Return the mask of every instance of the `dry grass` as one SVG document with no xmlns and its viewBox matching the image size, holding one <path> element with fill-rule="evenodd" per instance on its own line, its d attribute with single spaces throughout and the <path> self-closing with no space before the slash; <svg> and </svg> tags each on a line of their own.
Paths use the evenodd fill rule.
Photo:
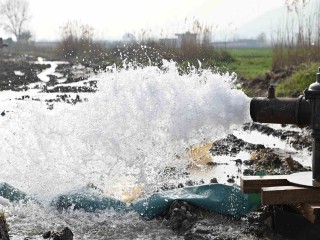
<svg viewBox="0 0 320 240">
<path fill-rule="evenodd" d="M 272 68 L 275 69 L 297 65 L 303 63 L 320 62 L 320 8 L 318 7 L 311 12 L 308 8 L 307 2 L 299 3 L 299 1 L 295 1 L 294 3 L 288 4 L 288 16 L 284 27 L 278 30 L 276 38 L 273 43 L 273 61 Z M 311 3 L 319 3 L 319 0 L 316 0 Z"/>
</svg>

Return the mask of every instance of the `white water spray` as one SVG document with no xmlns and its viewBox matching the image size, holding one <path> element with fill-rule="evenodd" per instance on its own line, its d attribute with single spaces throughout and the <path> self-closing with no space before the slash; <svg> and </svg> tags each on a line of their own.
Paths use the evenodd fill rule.
<svg viewBox="0 0 320 240">
<path fill-rule="evenodd" d="M 0 117 L 0 124 L 2 131 L 0 138 L 0 150 L 1 162 L 0 179 L 29 193 L 34 193 L 44 198 L 49 198 L 64 191 L 91 183 L 100 187 L 108 194 L 120 192 L 128 186 L 142 186 L 147 193 L 166 180 L 160 179 L 158 172 L 169 166 L 181 168 L 186 167 L 185 149 L 193 144 L 198 144 L 204 141 L 212 141 L 230 132 L 232 128 L 241 126 L 244 122 L 249 121 L 249 98 L 241 91 L 234 88 L 231 76 L 215 74 L 207 70 L 195 71 L 187 75 L 179 75 L 175 62 L 165 62 L 161 69 L 154 67 L 137 68 L 130 67 L 126 70 L 111 69 L 97 76 L 99 91 L 89 97 L 89 101 L 74 105 L 68 105 L 64 103 L 55 103 L 53 110 L 47 110 L 45 102 L 25 101 L 11 101 L 3 102 L 8 111 L 5 117 Z"/>
</svg>

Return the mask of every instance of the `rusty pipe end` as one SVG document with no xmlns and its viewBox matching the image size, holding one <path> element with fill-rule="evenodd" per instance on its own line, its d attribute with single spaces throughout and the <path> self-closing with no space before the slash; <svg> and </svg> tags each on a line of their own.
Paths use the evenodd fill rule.
<svg viewBox="0 0 320 240">
<path fill-rule="evenodd" d="M 266 123 L 283 124 L 293 124 L 297 125 L 301 127 L 309 125 L 311 120 L 311 106 L 310 102 L 306 100 L 302 95 L 298 98 L 275 98 L 261 97 L 253 98 L 250 103 L 250 116 L 254 122 Z"/>
</svg>

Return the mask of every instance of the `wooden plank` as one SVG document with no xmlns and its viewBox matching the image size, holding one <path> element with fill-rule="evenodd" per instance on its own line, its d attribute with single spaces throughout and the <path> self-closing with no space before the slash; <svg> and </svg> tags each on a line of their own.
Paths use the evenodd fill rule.
<svg viewBox="0 0 320 240">
<path fill-rule="evenodd" d="M 303 204 L 298 204 L 293 206 L 298 212 L 311 222 L 314 223 L 319 223 L 320 217 L 320 203 L 301 203 Z"/>
<path fill-rule="evenodd" d="M 286 186 L 291 185 L 291 183 L 289 183 L 287 179 L 288 175 L 267 175 L 262 177 L 258 176 L 242 176 L 240 182 L 241 191 L 244 193 L 260 193 L 262 187 Z"/>
<path fill-rule="evenodd" d="M 306 203 L 310 203 L 319 202 L 320 198 L 320 189 L 318 188 L 310 188 L 294 186 L 279 186 L 277 187 L 266 187 L 262 188 L 261 195 L 261 200 L 263 205 L 292 204 Z"/>
</svg>

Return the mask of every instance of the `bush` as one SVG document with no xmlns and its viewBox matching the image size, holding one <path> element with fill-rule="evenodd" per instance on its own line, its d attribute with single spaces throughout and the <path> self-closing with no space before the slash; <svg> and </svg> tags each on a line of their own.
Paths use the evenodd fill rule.
<svg viewBox="0 0 320 240">
<path fill-rule="evenodd" d="M 103 44 L 93 41 L 93 32 L 94 32 L 93 28 L 88 25 L 84 25 L 77 22 L 69 22 L 64 26 L 62 28 L 62 41 L 58 44 L 57 51 L 60 56 L 67 60 L 71 62 L 77 62 L 81 63 L 88 64 L 95 62 L 100 61 L 104 58 L 105 48 Z"/>
</svg>

